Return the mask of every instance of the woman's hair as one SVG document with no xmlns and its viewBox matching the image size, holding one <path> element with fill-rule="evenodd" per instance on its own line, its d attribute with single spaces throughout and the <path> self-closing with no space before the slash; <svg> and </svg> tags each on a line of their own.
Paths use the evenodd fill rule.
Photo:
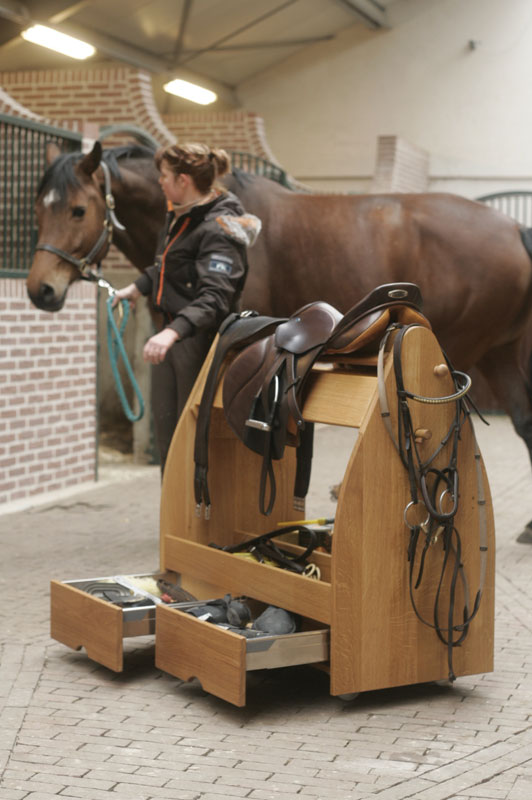
<svg viewBox="0 0 532 800">
<path fill-rule="evenodd" d="M 189 174 L 199 192 L 205 194 L 209 192 L 217 179 L 227 173 L 230 168 L 230 158 L 224 149 L 210 149 L 207 145 L 196 143 L 181 144 L 158 149 L 155 155 L 156 166 L 160 171 L 161 163 L 164 160 L 172 171 L 177 175 L 182 174 Z"/>
</svg>

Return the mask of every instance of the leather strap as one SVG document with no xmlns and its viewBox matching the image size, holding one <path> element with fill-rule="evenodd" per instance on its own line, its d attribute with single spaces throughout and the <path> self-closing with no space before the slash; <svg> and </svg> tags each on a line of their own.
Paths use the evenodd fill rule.
<svg viewBox="0 0 532 800">
<path fill-rule="evenodd" d="M 206 381 L 199 408 L 196 429 L 194 453 L 195 469 L 194 485 L 197 515 L 201 516 L 201 506 L 205 504 L 205 518 L 209 519 L 211 503 L 207 480 L 208 466 L 208 443 L 210 423 L 210 413 L 220 375 L 220 371 L 225 358 L 231 350 L 253 342 L 270 334 L 286 319 L 262 316 L 253 311 L 246 311 L 239 313 L 233 313 L 226 318 L 219 329 L 219 338 Z"/>
<path fill-rule="evenodd" d="M 455 377 L 464 375 L 455 371 L 444 354 L 456 387 L 456 392 L 444 398 L 425 398 L 407 391 L 404 386 L 401 363 L 401 351 L 404 335 L 411 326 L 390 326 L 381 344 L 378 359 L 378 387 L 382 419 L 409 475 L 411 500 L 405 510 L 405 522 L 411 531 L 408 549 L 410 598 L 414 612 L 422 623 L 434 629 L 439 639 L 446 645 L 448 653 L 449 680 L 455 680 L 453 668 L 453 648 L 459 646 L 467 636 L 469 626 L 479 610 L 487 568 L 487 529 L 486 502 L 480 453 L 464 391 L 465 384 Z M 471 612 L 469 606 L 469 589 L 462 559 L 461 537 L 453 522 L 459 506 L 457 459 L 461 431 L 466 420 L 471 427 L 477 480 L 477 498 L 479 521 L 479 552 L 480 566 L 479 585 Z M 423 463 L 418 453 L 408 404 L 409 400 L 424 402 L 455 402 L 456 413 L 447 433 L 429 457 Z M 414 592 L 421 584 L 425 559 L 429 546 L 436 544 L 440 539 L 444 555 L 435 599 L 432 623 L 422 617 L 416 606 Z M 396 437 L 392 428 L 384 378 L 384 357 L 391 333 L 396 333 L 393 345 L 393 363 L 398 395 L 398 431 Z M 450 563 L 452 569 L 446 625 L 440 618 L 440 599 L 443 582 Z M 427 512 L 427 518 L 421 525 L 408 523 L 408 507 L 423 502 Z M 454 620 L 456 589 L 460 579 L 465 597 L 461 623 L 456 624 Z M 445 446 L 450 446 L 450 455 L 447 468 L 439 469 L 430 466 Z M 417 578 L 414 583 L 414 568 L 419 542 L 423 534 L 424 543 L 420 558 Z M 452 507 L 443 512 L 441 500 L 446 493 L 452 497 Z"/>
</svg>

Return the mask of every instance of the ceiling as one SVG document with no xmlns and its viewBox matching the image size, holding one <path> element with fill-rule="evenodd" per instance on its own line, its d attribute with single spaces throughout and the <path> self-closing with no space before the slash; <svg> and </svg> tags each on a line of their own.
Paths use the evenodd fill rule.
<svg viewBox="0 0 532 800">
<path fill-rule="evenodd" d="M 293 54 L 318 42 L 332 39 L 351 26 L 360 24 L 372 29 L 389 27 L 387 9 L 395 0 L 78 0 L 26 0 L 22 2 L 0 0 L 0 70 L 45 69 L 103 62 L 121 62 L 149 71 L 155 78 L 155 86 L 175 76 L 198 82 L 216 91 L 220 99 L 214 108 L 237 106 L 236 91 L 239 84 L 286 59 Z M 34 22 L 48 24 L 93 44 L 97 49 L 97 54 L 85 62 L 78 62 L 22 40 L 20 32 Z M 191 110 L 199 106 L 166 96 L 164 111 Z"/>
</svg>

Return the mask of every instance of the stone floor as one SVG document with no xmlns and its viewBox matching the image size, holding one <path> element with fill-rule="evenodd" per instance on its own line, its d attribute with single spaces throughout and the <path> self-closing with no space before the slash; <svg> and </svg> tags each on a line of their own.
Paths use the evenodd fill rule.
<svg viewBox="0 0 532 800">
<path fill-rule="evenodd" d="M 2 769 L 0 800 L 67 798 L 149 800 L 218 800 L 222 797 L 258 800 L 326 799 L 425 800 L 530 800 L 532 793 L 532 612 L 531 598 L 532 542 L 517 541 L 532 514 L 532 479 L 527 452 L 504 416 L 492 416 L 490 428 L 476 425 L 493 495 L 497 536 L 496 648 L 494 673 L 459 679 L 453 686 L 420 685 L 364 694 L 349 703 L 329 695 L 326 675 L 306 667 L 251 673 L 248 678 L 248 705 L 241 710 L 205 693 L 197 682 L 183 683 L 155 669 L 153 643 L 148 637 L 126 641 L 125 672 L 117 675 L 89 660 L 84 652 L 74 652 L 49 638 L 49 578 L 69 579 L 157 569 L 159 480 L 158 468 L 116 463 L 102 464 L 100 484 L 56 501 L 0 516 L 2 551 L 1 588 L 3 601 L 0 673 L 0 757 Z M 324 426 L 318 431 L 319 471 L 315 467 L 310 507 L 318 515 L 329 511 L 328 487 L 339 480 L 338 466 L 351 444 L 340 430 Z"/>
</svg>

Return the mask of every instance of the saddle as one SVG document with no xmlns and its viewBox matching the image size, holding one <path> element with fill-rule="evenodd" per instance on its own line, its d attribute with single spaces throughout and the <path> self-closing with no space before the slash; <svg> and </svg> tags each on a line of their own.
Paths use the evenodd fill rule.
<svg viewBox="0 0 532 800">
<path fill-rule="evenodd" d="M 302 410 L 306 380 L 319 357 L 329 360 L 353 354 L 375 354 L 381 339 L 390 324 L 419 324 L 431 328 L 421 311 L 422 301 L 419 287 L 410 283 L 393 283 L 377 287 L 344 315 L 327 303 L 319 301 L 304 306 L 287 319 L 262 317 L 246 311 L 243 315 L 232 315 L 221 326 L 219 339 L 200 405 L 195 441 L 195 493 L 198 513 L 204 501 L 207 515 L 210 504 L 207 481 L 207 465 L 208 418 L 222 361 L 232 348 L 241 350 L 226 370 L 223 387 L 223 407 L 229 426 L 248 448 L 263 457 L 259 494 L 259 507 L 262 514 L 270 515 L 275 501 L 276 488 L 272 461 L 282 459 L 286 445 L 297 446 L 297 465 L 294 492 L 294 507 L 302 511 L 309 483 L 312 456 L 313 424 L 304 421 Z"/>
</svg>

